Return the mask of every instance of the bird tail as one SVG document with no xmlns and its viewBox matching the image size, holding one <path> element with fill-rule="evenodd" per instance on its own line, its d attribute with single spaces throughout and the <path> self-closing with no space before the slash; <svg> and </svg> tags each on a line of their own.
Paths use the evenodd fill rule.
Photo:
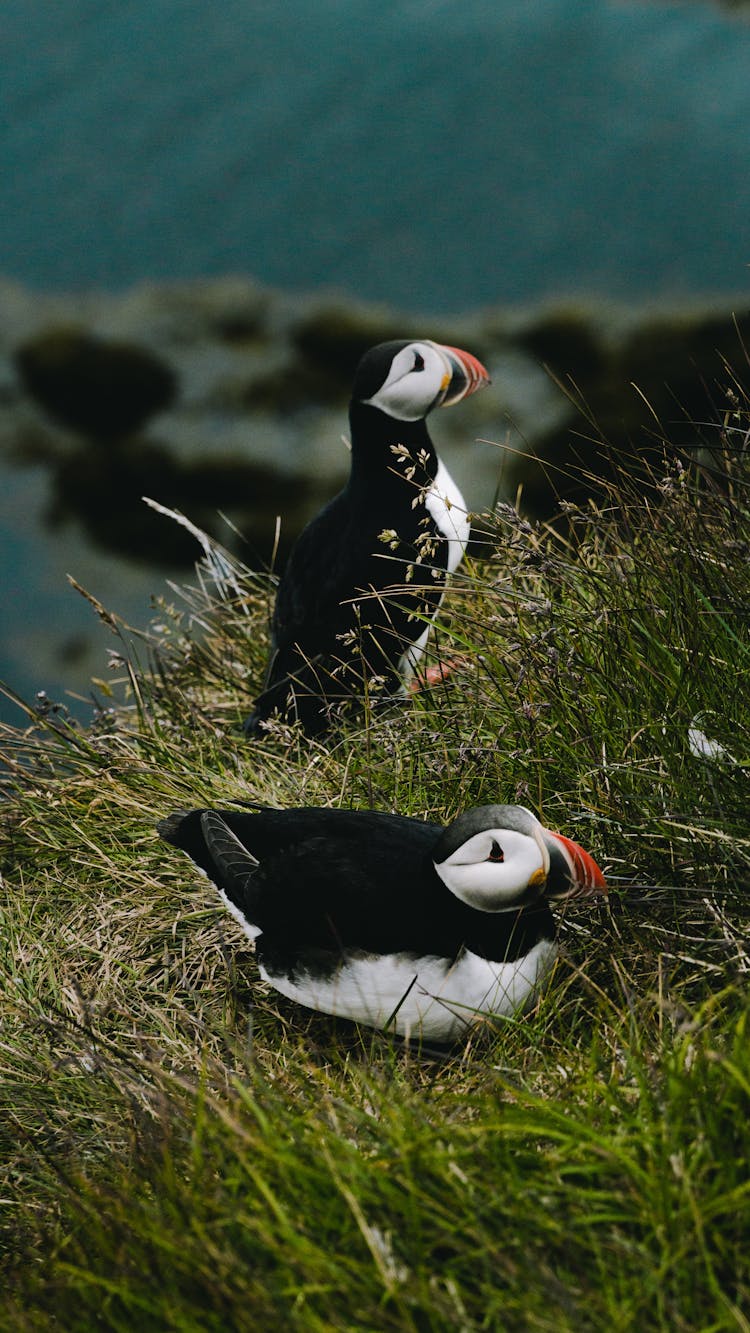
<svg viewBox="0 0 750 1333">
<path fill-rule="evenodd" d="M 232 819 L 232 813 L 209 810 L 176 811 L 156 825 L 161 838 L 184 851 L 191 859 L 225 895 L 247 925 L 253 928 L 261 928 L 258 916 L 259 885 L 255 882 L 259 864 L 258 860 L 234 832 L 227 821 Z"/>
</svg>

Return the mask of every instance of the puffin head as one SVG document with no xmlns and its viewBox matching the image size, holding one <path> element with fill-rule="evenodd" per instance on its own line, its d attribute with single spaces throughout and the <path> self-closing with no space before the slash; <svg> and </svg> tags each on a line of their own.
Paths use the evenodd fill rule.
<svg viewBox="0 0 750 1333">
<path fill-rule="evenodd" d="M 433 851 L 434 868 L 446 887 L 459 899 L 471 907 L 486 912 L 517 910 L 543 896 L 561 898 L 607 891 L 604 876 L 590 855 L 576 843 L 544 828 L 536 817 L 525 807 L 514 805 L 490 805 L 466 811 L 444 830 Z"/>
<path fill-rule="evenodd" d="M 455 404 L 490 381 L 485 367 L 472 355 L 460 349 L 426 340 L 412 341 L 396 340 L 377 345 L 364 355 L 356 371 L 352 394 L 352 400 L 372 406 L 397 420 L 414 421 L 425 418 L 434 407 Z"/>
</svg>

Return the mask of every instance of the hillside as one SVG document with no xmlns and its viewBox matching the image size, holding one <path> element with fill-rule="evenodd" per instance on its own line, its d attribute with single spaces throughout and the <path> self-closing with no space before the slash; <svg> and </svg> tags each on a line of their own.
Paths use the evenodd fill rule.
<svg viewBox="0 0 750 1333">
<path fill-rule="evenodd" d="M 465 657 L 463 670 L 394 710 L 377 710 L 321 744 L 282 727 L 252 746 L 237 731 L 265 662 L 270 583 L 208 540 L 194 580 L 160 599 L 153 626 L 138 634 L 95 605 L 113 651 L 95 686 L 101 703 L 86 729 L 51 700 L 19 711 L 19 726 L 3 728 L 2 881 L 2 1236 L 6 1273 L 0 1303 L 3 1328 L 417 1330 L 747 1329 L 750 1310 L 748 1159 L 750 1155 L 749 941 L 750 587 L 749 413 L 729 386 L 724 418 L 698 449 L 661 443 L 648 465 L 593 449 L 588 501 L 558 505 L 551 522 L 531 522 L 507 504 L 476 520 L 477 549 L 448 598 L 436 650 Z M 175 807 L 233 801 L 373 807 L 444 821 L 471 804 L 500 800 L 529 804 L 548 825 L 581 840 L 608 873 L 610 900 L 567 907 L 561 924 L 562 956 L 547 992 L 531 1015 L 477 1028 L 458 1049 L 423 1051 L 283 1003 L 259 981 L 249 944 L 206 883 L 154 834 L 157 820 Z"/>
</svg>

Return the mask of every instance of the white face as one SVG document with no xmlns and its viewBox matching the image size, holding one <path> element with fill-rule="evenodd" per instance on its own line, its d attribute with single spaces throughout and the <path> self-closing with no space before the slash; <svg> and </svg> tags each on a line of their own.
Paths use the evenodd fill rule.
<svg viewBox="0 0 750 1333">
<path fill-rule="evenodd" d="M 435 870 L 450 891 L 469 906 L 487 912 L 500 912 L 514 909 L 520 896 L 530 887 L 543 884 L 549 871 L 549 855 L 540 832 L 538 837 L 504 829 L 488 829 L 472 836 L 444 861 L 435 865 Z"/>
<path fill-rule="evenodd" d="M 387 378 L 379 390 L 371 397 L 364 401 L 398 420 L 413 421 L 424 417 L 439 400 L 452 379 L 452 367 L 447 357 L 438 346 L 428 341 L 418 341 L 409 344 L 395 355 Z"/>
</svg>

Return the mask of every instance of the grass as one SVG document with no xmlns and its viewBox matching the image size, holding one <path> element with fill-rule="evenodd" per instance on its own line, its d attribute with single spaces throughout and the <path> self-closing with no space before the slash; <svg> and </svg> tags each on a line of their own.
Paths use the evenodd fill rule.
<svg viewBox="0 0 750 1333">
<path fill-rule="evenodd" d="M 582 508 L 562 507 L 555 525 L 532 525 L 506 506 L 479 521 L 480 551 L 454 584 L 436 648 L 466 656 L 466 668 L 393 714 L 377 711 L 321 744 L 279 726 L 263 745 L 248 745 L 236 730 L 262 674 L 271 586 L 210 545 L 194 585 L 161 602 L 152 630 L 138 635 L 95 606 L 114 642 L 111 673 L 87 730 L 52 703 L 19 712 L 20 726 L 3 730 L 0 1100 L 3 1328 L 406 1330 L 747 1330 L 750 1326 L 750 1062 L 748 601 L 750 529 L 747 410 L 734 402 L 717 432 L 714 455 L 687 460 L 667 448 L 649 471 L 621 465 Z M 155 821 L 176 806 L 237 800 L 367 806 L 444 820 L 471 803 L 520 800 L 588 847 L 613 884 L 609 903 L 568 907 L 562 925 L 563 953 L 548 991 L 532 1015 L 478 1028 L 452 1052 L 419 1051 L 289 1005 L 259 982 L 250 946 L 205 883 L 153 834 Z M 713 761 L 691 751 L 690 727 L 724 747 Z"/>
</svg>

